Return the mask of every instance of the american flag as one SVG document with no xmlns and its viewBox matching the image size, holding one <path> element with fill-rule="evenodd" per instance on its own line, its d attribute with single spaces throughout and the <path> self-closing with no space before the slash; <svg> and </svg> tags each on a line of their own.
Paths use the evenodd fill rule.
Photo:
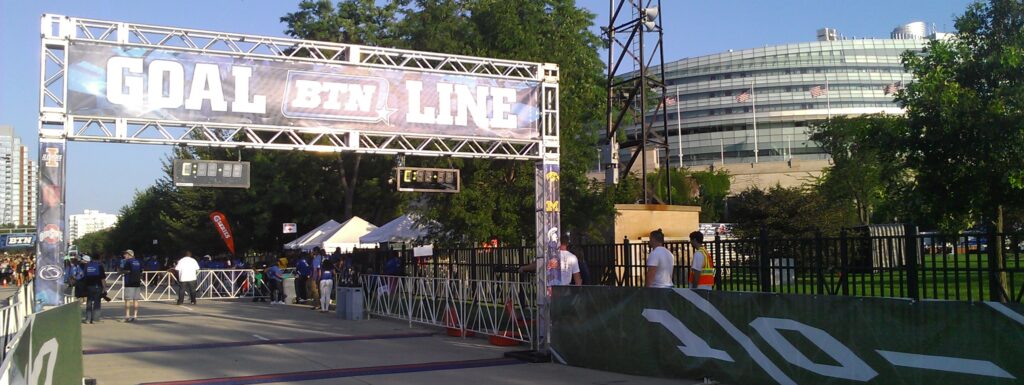
<svg viewBox="0 0 1024 385">
<path fill-rule="evenodd" d="M 815 86 L 811 88 L 810 87 L 809 93 L 810 91 L 810 96 L 813 98 L 819 97 L 827 94 L 828 93 L 828 89 L 820 86 Z"/>
<path fill-rule="evenodd" d="M 749 91 L 746 90 L 736 96 L 735 99 L 737 103 L 744 103 L 750 100 L 750 95 Z"/>
<path fill-rule="evenodd" d="M 674 106 L 677 102 L 676 98 L 674 97 L 669 97 L 665 99 L 665 104 L 668 106 Z"/>
<path fill-rule="evenodd" d="M 902 82 L 900 80 L 899 82 L 893 83 L 886 86 L 885 86 L 883 91 L 885 95 L 895 94 L 897 92 L 901 89 L 903 88 Z"/>
</svg>

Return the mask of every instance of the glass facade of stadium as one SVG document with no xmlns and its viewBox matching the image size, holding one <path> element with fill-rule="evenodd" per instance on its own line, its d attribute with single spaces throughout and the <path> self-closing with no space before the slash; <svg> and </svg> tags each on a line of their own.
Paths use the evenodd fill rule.
<svg viewBox="0 0 1024 385">
<path fill-rule="evenodd" d="M 900 61 L 901 54 L 908 50 L 921 50 L 928 39 L 912 38 L 908 39 L 866 39 L 821 41 L 763 47 L 685 59 L 665 64 L 668 102 L 669 165 L 679 167 L 679 146 L 682 145 L 682 163 L 687 166 L 755 162 L 755 118 L 758 161 L 821 160 L 828 157 L 808 136 L 809 126 L 830 116 L 867 114 L 882 112 L 896 114 L 902 113 L 890 93 L 894 86 L 911 81 L 911 75 L 905 72 Z M 664 165 L 665 151 L 659 151 L 660 164 Z M 662 132 L 659 116 L 657 132 Z M 648 119 L 654 118 L 653 111 L 648 113 Z"/>
</svg>

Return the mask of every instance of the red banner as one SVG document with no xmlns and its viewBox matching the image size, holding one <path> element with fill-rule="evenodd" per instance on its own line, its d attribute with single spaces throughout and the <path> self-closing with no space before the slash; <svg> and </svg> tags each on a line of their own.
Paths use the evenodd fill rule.
<svg viewBox="0 0 1024 385">
<path fill-rule="evenodd" d="M 219 211 L 215 211 L 210 214 L 210 218 L 224 241 L 231 254 L 235 254 L 235 250 L 234 243 L 229 224 L 225 215 Z"/>
</svg>

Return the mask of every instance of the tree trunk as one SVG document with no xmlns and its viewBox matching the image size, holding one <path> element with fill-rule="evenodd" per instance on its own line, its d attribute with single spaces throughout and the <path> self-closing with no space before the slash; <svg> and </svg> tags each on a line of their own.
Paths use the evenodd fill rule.
<svg viewBox="0 0 1024 385">
<path fill-rule="evenodd" d="M 996 233 L 994 239 L 994 245 L 989 245 L 989 253 L 994 253 L 994 258 L 990 258 L 990 263 L 995 263 L 995 268 L 991 271 L 995 271 L 992 277 L 995 281 L 993 285 L 990 285 L 991 289 L 997 292 L 990 294 L 990 298 L 1004 303 L 1009 301 L 1008 294 L 1010 292 L 1007 283 L 1007 277 L 1005 269 L 1004 250 L 1004 216 L 1003 218 L 1004 210 L 1003 205 L 997 205 L 996 224 Z"/>
<path fill-rule="evenodd" d="M 354 194 L 356 190 L 362 154 L 355 154 L 352 171 L 350 175 L 346 172 L 345 159 L 344 155 L 339 154 L 339 168 L 341 175 L 341 184 L 344 192 L 343 199 L 343 222 L 353 217 Z"/>
</svg>

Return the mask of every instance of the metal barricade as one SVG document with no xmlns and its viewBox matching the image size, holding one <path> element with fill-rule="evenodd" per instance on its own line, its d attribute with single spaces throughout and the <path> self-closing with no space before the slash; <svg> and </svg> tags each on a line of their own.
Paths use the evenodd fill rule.
<svg viewBox="0 0 1024 385">
<path fill-rule="evenodd" d="M 258 295 L 259 291 L 255 290 L 254 271 L 249 269 L 218 269 L 214 270 L 200 270 L 197 277 L 196 286 L 197 299 L 214 299 L 251 298 Z M 142 275 L 142 280 L 140 288 L 142 301 L 168 301 L 177 300 L 178 290 L 178 281 L 176 276 L 173 272 L 165 271 L 145 271 Z M 112 302 L 124 302 L 124 274 L 113 272 L 108 272 L 106 278 L 108 296 Z"/>
<path fill-rule="evenodd" d="M 532 281 L 522 282 L 482 280 L 466 280 L 431 277 L 409 277 L 374 275 L 363 275 L 366 310 L 370 315 L 405 320 L 411 324 L 416 323 L 447 328 L 459 336 L 472 332 L 515 340 L 526 343 L 533 343 L 536 335 L 536 285 Z"/>
</svg>

